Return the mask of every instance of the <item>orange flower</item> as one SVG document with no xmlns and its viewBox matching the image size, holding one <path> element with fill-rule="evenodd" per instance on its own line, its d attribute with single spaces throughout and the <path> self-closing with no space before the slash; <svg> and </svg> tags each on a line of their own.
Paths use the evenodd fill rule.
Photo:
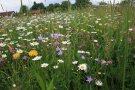
<svg viewBox="0 0 135 90">
<path fill-rule="evenodd" d="M 38 54 L 39 53 L 35 50 L 31 50 L 28 54 L 30 55 L 28 56 L 37 56 Z"/>
<path fill-rule="evenodd" d="M 17 53 L 13 54 L 13 59 L 18 59 L 20 57 L 20 53 Z"/>
</svg>

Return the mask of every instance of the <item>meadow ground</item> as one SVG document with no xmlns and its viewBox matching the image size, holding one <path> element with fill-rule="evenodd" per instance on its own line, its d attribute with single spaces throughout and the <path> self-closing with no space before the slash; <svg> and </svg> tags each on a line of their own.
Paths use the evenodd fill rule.
<svg viewBox="0 0 135 90">
<path fill-rule="evenodd" d="M 131 7 L 114 7 L 116 8 L 108 7 L 94 7 L 96 8 L 91 8 L 67 12 L 59 13 L 58 12 L 46 15 L 30 16 L 24 16 L 9 18 L 1 18 L 0 21 L 1 25 L 0 30 L 0 90 L 64 90 L 134 90 L 135 86 L 135 37 L 133 33 L 135 33 L 134 29 L 135 17 L 134 9 Z"/>
</svg>

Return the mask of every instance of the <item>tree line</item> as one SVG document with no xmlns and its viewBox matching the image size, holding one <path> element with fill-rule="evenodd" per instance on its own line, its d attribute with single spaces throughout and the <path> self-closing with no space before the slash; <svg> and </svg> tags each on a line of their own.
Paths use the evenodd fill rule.
<svg viewBox="0 0 135 90">
<path fill-rule="evenodd" d="M 86 8 L 90 6 L 92 6 L 92 2 L 89 0 L 76 0 L 74 4 L 73 4 L 68 0 L 66 0 L 61 3 L 62 4 L 57 3 L 53 4 L 48 4 L 50 5 L 46 6 L 42 3 L 38 3 L 34 2 L 32 6 L 32 8 L 31 6 L 29 10 L 28 6 L 24 5 L 22 5 L 20 9 L 20 13 L 28 13 L 29 11 L 38 10 L 42 11 L 43 12 L 47 12 L 45 11 L 49 12 L 62 11 L 72 10 L 71 9 L 73 10 L 76 9 Z M 120 3 L 118 4 L 121 5 L 129 3 L 130 0 L 124 0 Z M 109 4 L 103 1 L 102 1 L 98 3 L 100 4 L 98 5 L 107 5 Z"/>
<path fill-rule="evenodd" d="M 29 10 L 28 6 L 24 5 L 22 5 L 20 9 L 20 13 L 26 13 L 33 10 L 40 10 L 44 12 L 47 11 L 51 12 L 58 11 L 66 11 L 70 9 L 75 9 L 79 8 L 77 9 L 84 8 L 85 8 L 92 5 L 92 1 L 91 3 L 90 0 L 75 0 L 77 1 L 73 4 L 70 4 L 72 3 L 68 0 L 66 0 L 61 3 L 62 4 L 57 3 L 53 4 L 48 4 L 50 5 L 46 6 L 42 3 L 38 3 L 34 2 L 32 6 L 32 8 L 31 6 Z"/>
</svg>

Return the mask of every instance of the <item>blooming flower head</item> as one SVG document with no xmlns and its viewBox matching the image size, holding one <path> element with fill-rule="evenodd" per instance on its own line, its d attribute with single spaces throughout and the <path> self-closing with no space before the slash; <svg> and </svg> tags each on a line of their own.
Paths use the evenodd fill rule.
<svg viewBox="0 0 135 90">
<path fill-rule="evenodd" d="M 5 43 L 1 43 L 0 41 L 0 47 L 5 47 L 7 45 Z"/>
<path fill-rule="evenodd" d="M 95 84 L 98 86 L 103 86 L 103 84 L 101 80 L 95 80 Z"/>
<path fill-rule="evenodd" d="M 82 54 L 86 53 L 84 52 L 86 51 L 78 50 L 77 53 Z"/>
<path fill-rule="evenodd" d="M 2 54 L 2 58 L 6 58 L 8 56 L 6 54 Z"/>
<path fill-rule="evenodd" d="M 131 28 L 129 28 L 129 31 L 133 31 L 133 29 Z"/>
<path fill-rule="evenodd" d="M 61 50 L 57 45 L 56 49 L 56 53 L 57 52 Z"/>
<path fill-rule="evenodd" d="M 60 46 L 60 42 L 59 41 L 55 41 L 54 44 L 56 46 Z"/>
<path fill-rule="evenodd" d="M 17 49 L 17 53 L 23 53 L 23 50 L 19 49 Z"/>
<path fill-rule="evenodd" d="M 63 56 L 63 51 L 61 50 L 57 52 L 57 55 L 61 56 L 62 54 Z"/>
<path fill-rule="evenodd" d="M 13 54 L 13 59 L 18 59 L 20 57 L 20 53 L 17 53 Z"/>
<path fill-rule="evenodd" d="M 56 50 L 56 54 L 60 56 L 64 54 L 63 53 L 62 49 L 57 46 Z"/>
<path fill-rule="evenodd" d="M 40 44 L 37 42 L 33 42 L 29 44 L 32 46 L 38 46 Z"/>
<path fill-rule="evenodd" d="M 34 61 L 36 61 L 41 60 L 42 56 L 37 56 L 32 59 Z"/>
<path fill-rule="evenodd" d="M 62 41 L 62 44 L 67 45 L 71 44 L 72 43 L 68 40 L 66 41 Z"/>
<path fill-rule="evenodd" d="M 89 78 L 88 76 L 86 81 L 90 83 L 93 79 L 90 75 Z"/>
<path fill-rule="evenodd" d="M 40 65 L 42 66 L 41 67 L 45 68 L 48 67 L 49 64 L 48 63 L 44 63 Z"/>
<path fill-rule="evenodd" d="M 74 64 L 74 65 L 78 63 L 78 61 L 73 61 L 72 64 Z"/>
<path fill-rule="evenodd" d="M 15 88 L 16 86 L 16 84 L 11 85 Z"/>
<path fill-rule="evenodd" d="M 43 39 L 41 33 L 38 37 L 38 40 L 42 40 Z"/>
<path fill-rule="evenodd" d="M 28 56 L 37 56 L 38 54 L 39 53 L 35 50 L 31 50 L 28 54 L 30 55 Z"/>
<path fill-rule="evenodd" d="M 58 39 L 59 38 L 59 34 L 55 33 L 56 34 L 51 34 L 51 37 L 55 39 Z"/>
<path fill-rule="evenodd" d="M 78 70 L 82 70 L 87 71 L 87 64 L 79 64 L 78 68 L 80 69 Z"/>
<path fill-rule="evenodd" d="M 60 60 L 59 58 L 58 63 L 64 63 L 64 62 L 61 58 Z"/>
</svg>

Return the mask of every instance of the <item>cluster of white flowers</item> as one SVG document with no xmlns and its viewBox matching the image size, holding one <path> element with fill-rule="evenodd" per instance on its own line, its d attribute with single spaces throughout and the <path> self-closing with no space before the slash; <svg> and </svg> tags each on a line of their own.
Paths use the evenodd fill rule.
<svg viewBox="0 0 135 90">
<path fill-rule="evenodd" d="M 5 47 L 6 45 L 6 43 L 0 43 L 0 47 Z"/>
<path fill-rule="evenodd" d="M 37 42 L 33 42 L 29 44 L 32 46 L 38 46 L 40 44 Z"/>
<path fill-rule="evenodd" d="M 2 54 L 2 58 L 6 58 L 8 56 L 6 54 Z"/>
<path fill-rule="evenodd" d="M 86 54 L 90 55 L 90 52 L 81 50 L 78 50 L 77 53 L 82 54 Z"/>
<path fill-rule="evenodd" d="M 60 60 L 59 58 L 58 63 L 64 63 L 64 62 L 61 58 Z"/>
<path fill-rule="evenodd" d="M 79 61 L 73 61 L 72 64 L 74 64 L 74 65 L 79 63 L 77 62 Z"/>
<path fill-rule="evenodd" d="M 44 63 L 40 65 L 42 66 L 40 67 L 45 68 L 49 66 L 49 64 L 48 63 Z"/>
</svg>

